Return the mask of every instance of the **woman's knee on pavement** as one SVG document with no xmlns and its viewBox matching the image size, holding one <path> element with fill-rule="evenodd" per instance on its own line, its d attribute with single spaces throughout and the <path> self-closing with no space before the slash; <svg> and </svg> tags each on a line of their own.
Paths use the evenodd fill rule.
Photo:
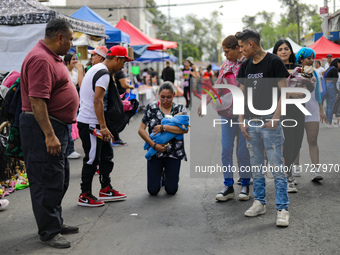
<svg viewBox="0 0 340 255">
<path fill-rule="evenodd" d="M 166 191 L 168 195 L 175 195 L 176 194 L 178 190 L 178 186 L 176 187 L 169 187 L 165 186 L 165 191 Z"/>
<path fill-rule="evenodd" d="M 155 196 L 159 193 L 160 189 L 160 186 L 159 188 L 155 187 L 148 187 L 148 192 L 151 196 Z"/>
</svg>

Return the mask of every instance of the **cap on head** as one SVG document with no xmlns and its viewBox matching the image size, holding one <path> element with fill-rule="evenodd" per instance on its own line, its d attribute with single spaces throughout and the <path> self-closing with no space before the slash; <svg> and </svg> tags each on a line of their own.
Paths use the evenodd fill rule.
<svg viewBox="0 0 340 255">
<path fill-rule="evenodd" d="M 103 57 L 104 58 L 106 58 L 108 50 L 105 46 L 98 46 L 93 50 L 92 50 L 87 51 L 91 54 L 97 54 Z"/>
<path fill-rule="evenodd" d="M 332 57 L 332 54 L 328 54 L 327 57 L 328 59 L 328 57 Z"/>
<path fill-rule="evenodd" d="M 128 58 L 128 53 L 126 48 L 122 46 L 115 46 L 111 47 L 107 53 L 107 56 L 124 57 L 126 58 L 126 62 L 130 62 L 135 60 L 133 59 L 129 57 Z"/>
<path fill-rule="evenodd" d="M 193 57 L 190 57 L 190 56 L 186 58 L 186 62 L 187 61 L 191 64 L 193 64 L 193 60 L 194 62 Z"/>
</svg>

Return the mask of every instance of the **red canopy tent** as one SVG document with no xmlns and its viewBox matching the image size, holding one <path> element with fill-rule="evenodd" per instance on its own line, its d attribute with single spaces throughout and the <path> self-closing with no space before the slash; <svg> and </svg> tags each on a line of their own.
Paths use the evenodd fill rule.
<svg viewBox="0 0 340 255">
<path fill-rule="evenodd" d="M 149 45 L 148 50 L 164 50 L 173 48 L 177 48 L 177 43 L 175 42 L 156 39 L 149 36 L 145 34 L 131 23 L 127 21 L 122 18 L 117 24 L 116 27 L 117 28 L 126 33 L 130 35 L 130 44 L 131 46 L 142 45 Z"/>
<path fill-rule="evenodd" d="M 326 58 L 328 54 L 332 54 L 332 58 L 336 58 L 340 57 L 340 45 L 337 44 L 330 41 L 324 37 L 323 36 L 311 45 L 307 46 L 310 48 L 314 50 L 316 54 L 316 59 L 321 59 Z"/>
</svg>

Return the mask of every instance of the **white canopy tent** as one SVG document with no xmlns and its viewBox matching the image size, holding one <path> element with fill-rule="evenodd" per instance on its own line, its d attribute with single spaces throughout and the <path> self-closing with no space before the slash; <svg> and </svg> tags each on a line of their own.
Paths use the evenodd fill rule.
<svg viewBox="0 0 340 255">
<path fill-rule="evenodd" d="M 293 49 L 294 54 L 295 54 L 303 47 L 299 45 L 298 44 L 288 37 L 286 38 L 284 38 L 288 41 L 289 41 Z M 273 47 L 267 50 L 265 51 L 272 53 L 273 53 L 273 48 L 275 47 Z"/>
<path fill-rule="evenodd" d="M 40 3 L 35 0 L 7 0 L 5 1 L 0 1 L 0 71 L 10 71 L 15 70 L 20 72 L 22 63 L 25 57 L 38 41 L 40 39 L 44 38 L 46 23 L 55 18 L 61 18 L 67 20 L 72 24 L 74 31 L 83 33 L 94 36 L 105 37 L 105 31 L 103 25 L 91 22 L 84 21 L 69 17 L 63 14 L 59 13 Z"/>
</svg>

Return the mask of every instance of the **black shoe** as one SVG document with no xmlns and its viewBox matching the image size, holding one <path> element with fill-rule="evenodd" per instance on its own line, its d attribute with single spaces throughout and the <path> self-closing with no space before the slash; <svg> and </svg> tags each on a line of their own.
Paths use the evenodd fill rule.
<svg viewBox="0 0 340 255">
<path fill-rule="evenodd" d="M 245 201 L 250 199 L 249 192 L 249 187 L 243 186 L 242 185 L 241 191 L 239 195 L 239 200 L 241 201 Z"/>
<path fill-rule="evenodd" d="M 237 180 L 237 184 L 240 185 L 241 185 L 241 178 L 240 178 Z"/>
<path fill-rule="evenodd" d="M 220 192 L 216 195 L 216 200 L 221 201 L 226 201 L 235 197 L 235 194 L 233 186 L 228 186 L 226 187 Z"/>
<path fill-rule="evenodd" d="M 71 243 L 64 238 L 61 234 L 58 234 L 58 235 L 51 239 L 46 241 L 42 241 L 42 242 L 47 244 L 51 246 L 51 247 L 58 248 L 69 248 L 71 245 Z"/>
<path fill-rule="evenodd" d="M 60 233 L 63 235 L 70 234 L 74 234 L 79 232 L 79 228 L 75 226 L 71 226 L 64 224 L 63 223 L 62 228 Z"/>
</svg>

